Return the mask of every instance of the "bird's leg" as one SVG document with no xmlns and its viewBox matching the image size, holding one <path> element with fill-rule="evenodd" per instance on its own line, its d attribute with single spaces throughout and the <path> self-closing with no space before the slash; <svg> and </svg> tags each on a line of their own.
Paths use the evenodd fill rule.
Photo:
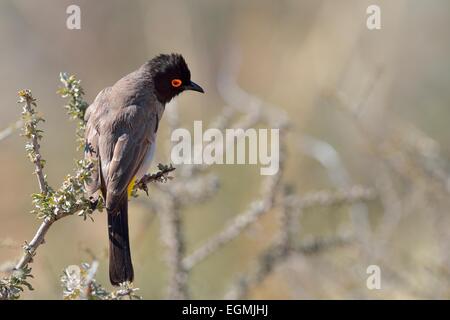
<svg viewBox="0 0 450 320">
<path fill-rule="evenodd" d="M 139 182 L 136 183 L 136 189 L 140 189 L 144 191 L 145 192 L 147 196 L 149 196 L 147 183 L 144 182 L 143 179 L 140 179 Z"/>
</svg>

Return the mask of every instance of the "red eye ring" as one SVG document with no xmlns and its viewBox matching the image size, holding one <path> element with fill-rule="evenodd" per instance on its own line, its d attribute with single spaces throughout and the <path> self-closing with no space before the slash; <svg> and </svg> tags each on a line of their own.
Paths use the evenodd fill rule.
<svg viewBox="0 0 450 320">
<path fill-rule="evenodd" d="M 182 81 L 179 79 L 174 79 L 171 81 L 171 85 L 176 88 L 180 87 L 182 85 Z"/>
</svg>

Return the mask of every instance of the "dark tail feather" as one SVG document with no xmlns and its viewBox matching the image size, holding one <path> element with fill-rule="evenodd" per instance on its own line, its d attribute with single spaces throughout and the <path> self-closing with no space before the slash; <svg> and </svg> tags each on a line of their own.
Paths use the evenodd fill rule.
<svg viewBox="0 0 450 320">
<path fill-rule="evenodd" d="M 131 258 L 128 229 L 128 200 L 125 196 L 118 206 L 118 210 L 114 212 L 108 212 L 108 222 L 109 244 L 109 271 L 110 281 L 114 286 L 126 281 L 133 281 L 134 273 Z"/>
</svg>

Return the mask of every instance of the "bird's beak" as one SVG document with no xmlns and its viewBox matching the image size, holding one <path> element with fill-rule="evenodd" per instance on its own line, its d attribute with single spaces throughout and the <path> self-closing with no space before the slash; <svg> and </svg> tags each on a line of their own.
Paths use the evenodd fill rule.
<svg viewBox="0 0 450 320">
<path fill-rule="evenodd" d="M 186 90 L 190 90 L 199 92 L 204 93 L 204 90 L 197 84 L 191 81 L 188 85 L 184 86 L 185 91 Z"/>
</svg>

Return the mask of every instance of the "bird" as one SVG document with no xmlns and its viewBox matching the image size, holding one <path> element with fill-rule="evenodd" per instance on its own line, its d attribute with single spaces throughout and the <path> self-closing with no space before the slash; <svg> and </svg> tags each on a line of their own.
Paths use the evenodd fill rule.
<svg viewBox="0 0 450 320">
<path fill-rule="evenodd" d="M 111 284 L 116 286 L 133 281 L 134 275 L 129 240 L 128 217 L 128 200 L 134 184 L 147 173 L 155 152 L 157 131 L 167 103 L 182 92 L 189 90 L 204 93 L 204 89 L 191 80 L 191 75 L 188 65 L 181 54 L 173 53 L 169 54 L 160 54 L 144 63 L 141 67 L 118 80 L 115 84 L 100 91 L 85 113 L 85 145 L 84 156 L 94 164 L 90 178 L 86 185 L 86 194 L 95 202 L 102 196 L 107 213 L 109 245 L 109 276 Z"/>
</svg>

